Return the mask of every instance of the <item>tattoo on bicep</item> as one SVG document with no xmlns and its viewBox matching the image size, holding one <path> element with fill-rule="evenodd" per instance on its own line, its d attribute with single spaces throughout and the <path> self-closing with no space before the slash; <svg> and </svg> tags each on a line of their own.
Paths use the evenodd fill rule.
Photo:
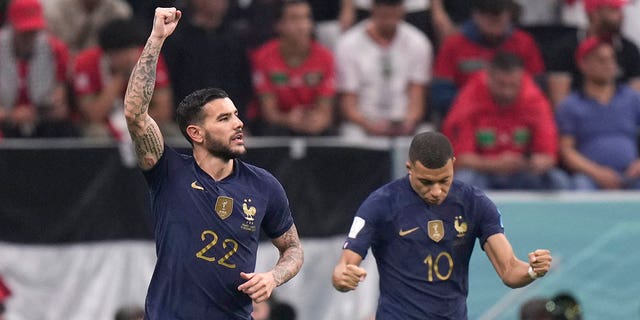
<svg viewBox="0 0 640 320">
<path fill-rule="evenodd" d="M 286 282 L 295 276 L 301 268 L 304 258 L 302 247 L 299 239 L 295 225 L 294 225 L 278 239 L 278 248 L 281 252 L 280 257 L 273 272 L 276 282 L 278 286 Z"/>
<path fill-rule="evenodd" d="M 156 125 L 150 123 L 145 127 L 145 132 L 141 135 L 134 137 L 134 143 L 138 160 L 141 166 L 146 167 L 152 167 L 162 155 L 163 149 L 163 142 Z"/>
</svg>

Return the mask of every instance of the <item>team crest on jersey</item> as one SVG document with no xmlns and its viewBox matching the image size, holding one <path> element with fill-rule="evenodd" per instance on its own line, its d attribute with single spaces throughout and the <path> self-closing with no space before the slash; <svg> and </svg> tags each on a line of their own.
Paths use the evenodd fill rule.
<svg viewBox="0 0 640 320">
<path fill-rule="evenodd" d="M 254 206 L 250 206 L 252 201 L 249 197 L 249 199 L 244 199 L 242 207 L 245 220 L 243 224 L 241 225 L 241 229 L 252 232 L 256 231 L 256 227 L 254 223 L 256 212 L 257 214 L 257 210 Z"/>
<path fill-rule="evenodd" d="M 429 238 L 436 242 L 437 242 L 441 241 L 444 237 L 445 233 L 443 221 L 441 220 L 430 220 L 432 221 L 428 221 L 428 234 Z"/>
<path fill-rule="evenodd" d="M 314 87 L 318 85 L 322 80 L 323 76 L 322 73 L 318 72 L 310 72 L 304 75 L 304 81 L 306 85 L 310 87 Z"/>
<path fill-rule="evenodd" d="M 466 233 L 468 228 L 467 223 L 463 221 L 463 217 L 461 216 L 456 216 L 455 218 L 454 227 L 457 232 L 457 237 L 460 238 L 464 237 Z"/>
<path fill-rule="evenodd" d="M 229 197 L 223 196 L 218 196 L 215 206 L 215 210 L 218 216 L 223 220 L 227 218 L 232 214 L 233 208 L 233 199 Z"/>
</svg>

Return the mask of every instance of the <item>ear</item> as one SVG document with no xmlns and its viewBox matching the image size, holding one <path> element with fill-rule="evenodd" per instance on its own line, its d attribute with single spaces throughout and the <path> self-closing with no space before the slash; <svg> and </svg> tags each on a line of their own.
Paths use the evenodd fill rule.
<svg viewBox="0 0 640 320">
<path fill-rule="evenodd" d="M 410 171 L 412 168 L 411 162 L 409 161 L 407 161 L 405 165 L 408 171 Z"/>
<path fill-rule="evenodd" d="M 200 144 L 203 142 L 204 138 L 204 132 L 202 128 L 196 125 L 191 125 L 187 126 L 186 131 L 188 135 L 194 143 L 195 144 Z"/>
</svg>

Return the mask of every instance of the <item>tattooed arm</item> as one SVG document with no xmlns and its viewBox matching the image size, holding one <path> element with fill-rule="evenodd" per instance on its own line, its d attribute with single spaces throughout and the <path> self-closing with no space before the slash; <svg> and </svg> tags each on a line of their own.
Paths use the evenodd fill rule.
<svg viewBox="0 0 640 320">
<path fill-rule="evenodd" d="M 157 124 L 148 114 L 149 105 L 153 94 L 156 77 L 156 66 L 164 40 L 174 31 L 182 13 L 174 8 L 156 8 L 152 32 L 130 77 L 125 96 L 125 116 L 131 137 L 135 146 L 139 166 L 144 170 L 151 169 L 162 155 L 164 146 L 163 138 Z"/>
<path fill-rule="evenodd" d="M 248 295 L 256 302 L 261 302 L 267 300 L 271 295 L 274 288 L 283 284 L 295 276 L 299 271 L 303 263 L 304 257 L 302 248 L 295 225 L 295 223 L 289 230 L 279 237 L 272 240 L 273 244 L 277 247 L 280 253 L 280 257 L 274 268 L 271 271 L 263 273 L 248 273 L 241 272 L 241 276 L 247 281 L 238 287 L 238 290 L 242 291 Z"/>
</svg>

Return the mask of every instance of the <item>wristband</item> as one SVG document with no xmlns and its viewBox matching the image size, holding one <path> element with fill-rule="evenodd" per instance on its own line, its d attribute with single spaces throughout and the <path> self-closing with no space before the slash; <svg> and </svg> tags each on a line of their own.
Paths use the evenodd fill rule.
<svg viewBox="0 0 640 320">
<path fill-rule="evenodd" d="M 528 270 L 528 274 L 532 280 L 534 280 L 538 278 L 538 277 L 537 273 L 533 270 L 532 266 L 529 266 Z"/>
</svg>

